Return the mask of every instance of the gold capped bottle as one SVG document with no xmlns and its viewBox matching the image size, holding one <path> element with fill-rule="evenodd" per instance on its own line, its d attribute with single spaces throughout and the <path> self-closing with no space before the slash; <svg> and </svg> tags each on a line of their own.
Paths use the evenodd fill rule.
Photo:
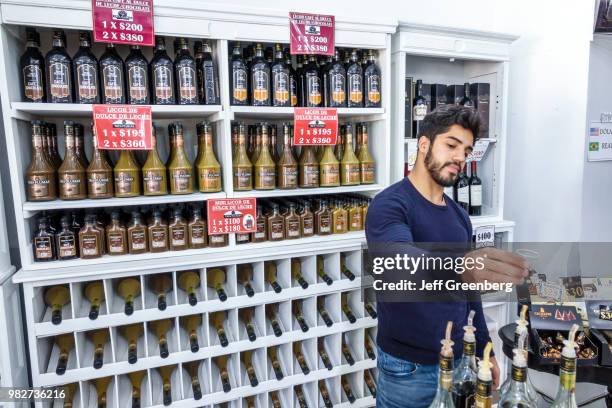
<svg viewBox="0 0 612 408">
<path fill-rule="evenodd" d="M 43 146 L 43 130 L 41 121 L 36 120 L 31 122 L 32 128 L 32 159 L 26 171 L 27 197 L 28 201 L 45 201 L 52 200 L 57 198 L 56 183 L 56 174 L 54 166 L 45 152 Z"/>
<path fill-rule="evenodd" d="M 60 192 L 60 199 L 65 200 L 70 200 L 85 199 L 87 196 L 86 171 L 76 153 L 76 148 L 74 130 L 74 123 L 71 121 L 64 121 L 65 149 L 64 160 L 58 170 L 58 177 Z"/>
<path fill-rule="evenodd" d="M 92 132 L 93 136 L 92 140 L 93 144 L 93 150 L 92 159 L 87 168 L 86 174 L 87 174 L 88 197 L 92 199 L 105 198 L 111 198 L 114 194 L 113 168 L 109 162 L 105 153 L 98 148 L 98 143 L 96 133 L 96 128 L 92 124 Z"/>
<path fill-rule="evenodd" d="M 164 195 L 168 194 L 167 171 L 166 167 L 159 155 L 157 147 L 157 136 L 155 126 L 152 126 L 152 149 L 148 151 L 146 160 L 142 168 L 144 196 Z"/>
<path fill-rule="evenodd" d="M 381 106 L 381 85 L 382 83 L 380 70 L 376 63 L 375 55 L 373 50 L 368 50 L 367 55 L 367 63 L 364 72 L 364 89 L 365 87 L 364 103 L 365 107 L 371 107 L 373 108 Z"/>
<path fill-rule="evenodd" d="M 133 154 L 133 150 L 122 150 L 119 159 L 115 165 L 114 169 L 115 189 L 115 193 L 116 197 L 132 197 L 139 196 L 141 192 L 141 183 L 140 168 Z"/>
<path fill-rule="evenodd" d="M 344 152 L 340 167 L 341 171 L 341 175 L 340 177 L 342 185 L 358 185 L 360 182 L 360 161 L 356 156 L 353 149 L 353 141 L 352 126 L 348 123 L 346 126 L 346 135 Z"/>
<path fill-rule="evenodd" d="M 197 158 L 195 163 L 198 180 L 198 190 L 201 192 L 218 192 L 222 190 L 221 173 L 221 166 L 216 157 L 213 146 L 212 126 L 207 122 L 203 122 L 198 125 L 198 132 L 199 144 L 202 154 Z"/>
<path fill-rule="evenodd" d="M 246 127 L 243 123 L 239 125 L 238 145 L 235 156 L 233 159 L 233 185 L 235 191 L 253 190 L 252 164 L 246 152 L 245 137 Z"/>
<path fill-rule="evenodd" d="M 174 148 L 171 154 L 170 161 L 168 167 L 171 194 L 186 194 L 193 193 L 193 167 L 186 154 L 184 147 L 183 126 L 179 123 L 174 123 Z"/>
<path fill-rule="evenodd" d="M 375 181 L 375 163 L 374 159 L 371 154 L 369 149 L 368 134 L 368 124 L 362 124 L 361 127 L 361 145 L 358 156 L 360 169 L 360 184 L 373 184 Z"/>
<path fill-rule="evenodd" d="M 326 145 L 323 150 L 323 154 L 320 161 L 320 187 L 332 187 L 340 185 L 340 165 L 334 154 L 333 150 L 331 145 Z"/>
<path fill-rule="evenodd" d="M 175 80 L 177 88 L 177 99 L 179 105 L 192 104 L 198 104 L 198 89 L 199 85 L 197 81 L 196 65 L 195 61 L 191 55 L 189 49 L 188 40 L 182 36 L 175 41 L 176 57 L 174 62 Z"/>
<path fill-rule="evenodd" d="M 270 151 L 268 132 L 268 128 L 266 124 L 262 124 L 262 144 L 260 153 L 255 163 L 255 189 L 260 190 L 267 190 L 274 189 L 276 185 L 276 165 L 273 160 Z"/>
<path fill-rule="evenodd" d="M 281 154 L 277 164 L 278 186 L 279 189 L 294 189 L 298 187 L 298 163 L 291 148 L 290 141 L 290 129 L 289 124 L 285 123 L 283 126 L 283 145 Z"/>
<path fill-rule="evenodd" d="M 155 40 L 156 44 L 153 58 L 150 63 L 150 74 L 152 78 L 151 84 L 152 90 L 151 95 L 153 104 L 160 104 L 171 105 L 176 103 L 176 99 L 174 91 L 173 63 L 166 51 L 165 38 L 156 35 Z"/>
</svg>

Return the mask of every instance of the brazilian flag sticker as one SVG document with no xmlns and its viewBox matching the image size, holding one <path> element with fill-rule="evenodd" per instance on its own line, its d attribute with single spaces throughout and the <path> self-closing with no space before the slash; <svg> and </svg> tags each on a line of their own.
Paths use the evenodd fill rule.
<svg viewBox="0 0 612 408">
<path fill-rule="evenodd" d="M 589 145 L 589 151 L 599 151 L 599 142 L 590 142 Z"/>
</svg>

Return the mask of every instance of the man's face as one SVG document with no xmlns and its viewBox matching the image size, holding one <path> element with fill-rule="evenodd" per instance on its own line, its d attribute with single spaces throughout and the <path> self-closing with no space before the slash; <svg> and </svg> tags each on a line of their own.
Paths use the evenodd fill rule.
<svg viewBox="0 0 612 408">
<path fill-rule="evenodd" d="M 430 143 L 428 139 L 424 140 L 429 146 L 424 161 L 425 166 L 434 180 L 443 187 L 449 187 L 453 185 L 465 163 L 466 157 L 472 152 L 474 138 L 471 131 L 455 124 L 451 126 L 447 132 L 437 135 L 433 143 Z"/>
</svg>

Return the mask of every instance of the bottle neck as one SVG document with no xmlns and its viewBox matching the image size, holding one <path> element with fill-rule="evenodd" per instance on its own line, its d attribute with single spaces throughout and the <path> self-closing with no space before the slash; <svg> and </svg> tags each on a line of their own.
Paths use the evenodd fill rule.
<svg viewBox="0 0 612 408">
<path fill-rule="evenodd" d="M 33 154 L 38 155 L 42 154 L 44 145 L 43 142 L 43 135 L 41 131 L 40 126 L 38 129 L 34 128 L 32 135 L 32 150 Z"/>
<path fill-rule="evenodd" d="M 29 49 L 38 49 L 38 45 L 36 41 L 34 40 L 28 40 L 26 44 L 26 48 Z"/>
<path fill-rule="evenodd" d="M 54 38 L 52 42 L 52 43 L 53 48 L 64 48 L 64 43 L 62 39 L 60 38 Z"/>
<path fill-rule="evenodd" d="M 472 163 L 471 161 L 471 174 L 473 177 L 477 177 L 477 162 L 473 161 Z"/>
</svg>

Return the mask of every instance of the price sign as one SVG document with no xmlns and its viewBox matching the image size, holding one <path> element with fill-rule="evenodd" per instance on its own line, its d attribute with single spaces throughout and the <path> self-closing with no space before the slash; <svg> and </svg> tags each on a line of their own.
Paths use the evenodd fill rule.
<svg viewBox="0 0 612 408">
<path fill-rule="evenodd" d="M 289 12 L 290 36 L 290 54 L 307 54 L 334 55 L 335 50 L 334 46 L 335 18 L 333 15 L 324 15 L 293 12 Z"/>
<path fill-rule="evenodd" d="M 477 162 L 481 161 L 485 154 L 488 148 L 490 141 L 488 140 L 478 140 L 474 145 L 473 151 L 468 156 L 466 160 L 469 162 L 475 161 Z"/>
<path fill-rule="evenodd" d="M 152 150 L 152 133 L 151 110 L 151 106 L 123 105 L 93 105 L 93 119 L 99 148 L 109 150 Z"/>
<path fill-rule="evenodd" d="M 405 145 L 406 143 L 406 150 L 407 152 L 406 157 L 408 167 L 408 171 L 412 171 L 416 162 L 416 158 L 418 149 L 418 140 L 416 139 L 407 139 Z"/>
<path fill-rule="evenodd" d="M 562 300 L 564 291 L 562 285 L 554 283 L 544 281 L 540 281 L 537 288 L 538 294 L 541 298 L 553 300 L 559 302 Z"/>
<path fill-rule="evenodd" d="M 207 201 L 208 217 L 208 230 L 209 234 L 247 233 L 256 231 L 256 198 L 242 198 L 240 199 L 212 199 Z"/>
<path fill-rule="evenodd" d="M 491 226 L 484 226 L 476 228 L 474 233 L 475 237 L 476 248 L 489 247 L 494 246 L 495 228 L 492 224 Z"/>
<path fill-rule="evenodd" d="M 294 108 L 294 145 L 336 145 L 338 122 L 337 108 Z"/>
<path fill-rule="evenodd" d="M 153 4 L 153 0 L 92 0 L 92 15 L 94 31 L 94 41 L 145 46 L 154 46 Z"/>
</svg>

